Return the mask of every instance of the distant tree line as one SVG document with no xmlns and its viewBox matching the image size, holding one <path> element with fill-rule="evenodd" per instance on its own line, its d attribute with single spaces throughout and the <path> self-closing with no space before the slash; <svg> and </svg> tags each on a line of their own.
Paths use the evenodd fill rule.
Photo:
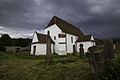
<svg viewBox="0 0 120 80">
<path fill-rule="evenodd" d="M 3 34 L 0 39 L 0 51 L 4 51 L 5 50 L 5 46 L 15 46 L 26 47 L 31 44 L 32 40 L 33 39 L 25 38 L 21 38 L 15 39 L 17 38 L 12 38 L 7 34 Z"/>
<path fill-rule="evenodd" d="M 120 38 L 114 38 L 113 41 L 114 43 L 118 43 L 116 42 L 120 43 Z"/>
</svg>

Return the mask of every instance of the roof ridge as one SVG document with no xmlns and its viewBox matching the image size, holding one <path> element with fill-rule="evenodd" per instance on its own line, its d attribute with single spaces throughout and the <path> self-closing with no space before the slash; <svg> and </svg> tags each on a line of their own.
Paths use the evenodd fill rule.
<svg viewBox="0 0 120 80">
<path fill-rule="evenodd" d="M 50 27 L 51 25 L 56 24 L 63 32 L 68 33 L 73 35 L 80 36 L 81 36 L 85 34 L 80 30 L 80 28 L 75 26 L 68 22 L 56 16 L 53 16 L 52 20 L 50 21 L 46 28 Z"/>
<path fill-rule="evenodd" d="M 38 42 L 42 43 L 46 43 L 46 40 L 47 36 L 48 35 L 39 33 L 35 32 L 37 33 L 38 41 Z M 52 44 L 53 42 L 54 44 L 54 42 L 50 36 L 49 36 Z"/>
<path fill-rule="evenodd" d="M 43 35 L 48 36 L 45 34 L 39 33 L 37 32 L 38 35 Z"/>
<path fill-rule="evenodd" d="M 78 29 L 81 29 L 68 22 L 56 16 L 54 16 L 54 17 L 59 19 L 67 23 L 68 24 L 69 24 Z"/>
</svg>

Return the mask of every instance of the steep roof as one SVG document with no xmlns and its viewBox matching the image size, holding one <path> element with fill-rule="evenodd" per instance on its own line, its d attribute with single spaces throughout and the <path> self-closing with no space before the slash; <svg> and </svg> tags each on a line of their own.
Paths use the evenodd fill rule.
<svg viewBox="0 0 120 80">
<path fill-rule="evenodd" d="M 75 35 L 79 37 L 83 36 L 84 35 L 80 29 L 73 25 L 55 16 L 54 16 L 50 22 L 47 26 L 46 28 L 50 27 L 51 25 L 56 24 L 63 32 Z"/>
<path fill-rule="evenodd" d="M 80 36 L 76 42 L 80 42 L 89 41 L 93 41 L 91 39 L 91 35 L 86 35 L 82 37 L 81 38 Z"/>
<path fill-rule="evenodd" d="M 39 42 L 36 43 L 48 43 L 46 42 L 47 36 L 48 35 L 38 33 L 36 32 Z M 51 38 L 50 36 L 51 43 L 55 43 L 54 42 Z"/>
</svg>

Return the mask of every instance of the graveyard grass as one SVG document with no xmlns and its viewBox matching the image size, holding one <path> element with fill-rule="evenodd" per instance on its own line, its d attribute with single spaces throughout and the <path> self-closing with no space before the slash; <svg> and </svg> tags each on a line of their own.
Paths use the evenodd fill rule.
<svg viewBox="0 0 120 80">
<path fill-rule="evenodd" d="M 93 75 L 88 63 L 87 57 L 80 59 L 78 54 L 77 57 L 72 56 L 72 54 L 70 54 L 66 56 L 64 56 L 52 55 L 52 61 L 51 65 L 46 65 L 45 60 L 46 56 L 35 56 L 29 55 L 29 52 L 23 52 L 21 53 L 2 53 L 0 56 L 0 80 L 94 80 L 94 75 Z M 117 59 L 119 55 L 120 58 L 120 54 L 116 54 L 115 56 Z"/>
</svg>

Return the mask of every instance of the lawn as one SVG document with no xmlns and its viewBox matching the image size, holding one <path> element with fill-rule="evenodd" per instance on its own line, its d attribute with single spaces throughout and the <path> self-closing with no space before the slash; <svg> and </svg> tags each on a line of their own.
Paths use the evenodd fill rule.
<svg viewBox="0 0 120 80">
<path fill-rule="evenodd" d="M 22 53 L 2 53 L 0 56 L 0 80 L 94 80 L 94 75 L 93 75 L 91 70 L 89 66 L 87 58 L 84 58 L 80 59 L 79 56 L 75 57 L 70 54 L 66 56 L 64 56 L 52 55 L 52 63 L 51 65 L 47 65 L 45 62 L 45 60 L 46 56 L 35 56 L 29 55 L 29 52 L 24 52 Z M 120 56 L 120 55 L 117 54 L 117 57 Z"/>
<path fill-rule="evenodd" d="M 52 63 L 51 65 L 47 65 L 45 62 L 45 56 L 35 56 L 29 55 L 29 52 L 25 52 L 21 53 L 2 53 L 2 55 L 0 55 L 0 80 L 93 80 L 93 75 L 89 66 L 87 58 L 80 59 L 78 55 L 78 57 L 74 57 L 71 55 L 64 56 L 52 55 Z"/>
</svg>

